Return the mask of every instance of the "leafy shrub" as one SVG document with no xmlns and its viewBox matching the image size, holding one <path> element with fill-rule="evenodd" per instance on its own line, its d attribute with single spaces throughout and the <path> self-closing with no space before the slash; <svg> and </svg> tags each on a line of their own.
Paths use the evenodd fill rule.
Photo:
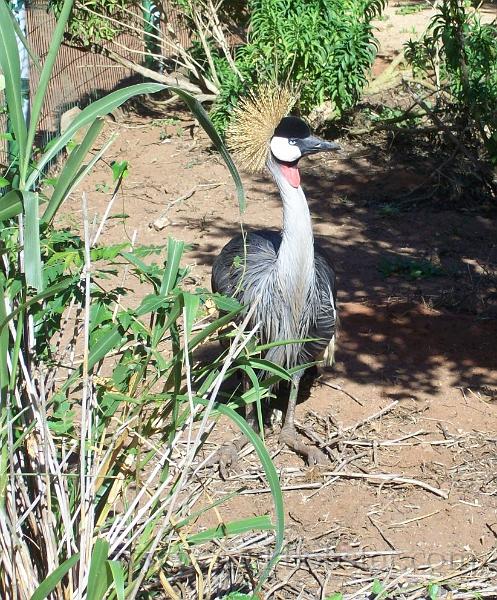
<svg viewBox="0 0 497 600">
<path fill-rule="evenodd" d="M 102 42 L 114 40 L 116 36 L 126 30 L 126 25 L 130 20 L 130 10 L 141 7 L 137 0 L 79 0 L 75 6 L 67 27 L 66 35 L 69 40 L 84 47 L 89 47 Z M 48 6 L 58 18 L 64 4 L 64 0 L 49 0 Z M 107 18 L 102 18 L 100 14 L 105 14 Z"/>
<path fill-rule="evenodd" d="M 326 101 L 331 101 L 335 116 L 354 105 L 367 81 L 369 70 L 375 58 L 377 47 L 373 32 L 372 20 L 380 14 L 385 2 L 381 0 L 300 0 L 289 2 L 285 0 L 249 0 L 250 18 L 247 43 L 236 49 L 235 61 L 242 77 L 227 76 L 223 78 L 219 97 L 213 115 L 213 120 L 222 130 L 225 126 L 232 108 L 240 94 L 249 91 L 254 84 L 271 79 L 282 82 L 291 80 L 300 90 L 300 107 L 304 114 Z"/>
<path fill-rule="evenodd" d="M 418 41 L 409 41 L 406 46 L 406 57 L 417 73 L 425 77 L 432 78 L 435 84 L 440 83 L 443 91 L 449 94 L 453 105 L 453 109 L 464 127 L 470 123 L 475 134 L 483 141 L 491 161 L 497 165 L 497 119 L 495 108 L 497 101 L 497 23 L 482 24 L 477 12 L 467 3 L 456 0 L 445 0 L 437 5 L 437 10 L 424 37 Z"/>
</svg>

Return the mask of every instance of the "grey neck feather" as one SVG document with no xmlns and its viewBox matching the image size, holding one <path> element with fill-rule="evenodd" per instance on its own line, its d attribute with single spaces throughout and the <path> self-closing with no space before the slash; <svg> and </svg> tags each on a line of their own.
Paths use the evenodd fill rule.
<svg viewBox="0 0 497 600">
<path fill-rule="evenodd" d="M 300 319 L 306 302 L 309 302 L 314 285 L 315 278 L 314 265 L 314 243 L 311 218 L 307 202 L 302 187 L 295 188 L 291 186 L 283 175 L 277 162 L 270 155 L 267 165 L 279 189 L 283 205 L 283 221 L 282 242 L 280 247 L 276 266 L 280 289 L 284 297 L 294 309 L 291 314 Z M 292 326 L 299 328 L 299 323 L 293 323 Z"/>
</svg>

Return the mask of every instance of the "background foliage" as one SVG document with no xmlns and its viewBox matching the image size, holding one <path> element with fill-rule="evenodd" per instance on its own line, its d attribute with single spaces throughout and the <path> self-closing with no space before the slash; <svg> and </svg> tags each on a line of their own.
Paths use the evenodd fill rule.
<svg viewBox="0 0 497 600">
<path fill-rule="evenodd" d="M 332 116 L 338 116 L 356 103 L 368 79 L 369 70 L 375 58 L 376 50 L 372 20 L 380 14 L 384 4 L 384 0 L 299 0 L 292 2 L 281 0 L 251 0 L 249 4 L 250 14 L 247 41 L 236 49 L 236 64 L 243 77 L 230 76 L 224 67 L 220 96 L 214 109 L 213 120 L 221 129 L 225 126 L 232 108 L 240 95 L 250 90 L 255 84 L 272 79 L 279 81 L 292 81 L 300 90 L 300 107 L 304 115 L 328 100 L 332 104 Z"/>
<path fill-rule="evenodd" d="M 474 135 L 482 141 L 493 164 L 497 164 L 497 118 L 495 108 L 497 101 L 497 26 L 495 22 L 483 24 L 478 13 L 469 2 L 462 2 L 458 0 L 445 0 L 437 5 L 437 12 L 433 18 L 425 35 L 419 40 L 408 42 L 406 49 L 406 58 L 413 67 L 416 74 L 431 79 L 434 85 L 442 94 L 439 98 L 442 102 L 448 98 L 451 104 L 450 110 L 452 115 L 466 132 Z"/>
<path fill-rule="evenodd" d="M 135 598 L 148 586 L 170 595 L 170 579 L 196 564 L 195 548 L 257 531 L 274 532 L 274 552 L 263 570 L 251 570 L 252 588 L 260 589 L 282 550 L 284 525 L 282 496 L 276 471 L 262 441 L 233 409 L 268 396 L 271 383 L 290 377 L 285 371 L 262 360 L 253 332 L 235 331 L 230 349 L 205 364 L 196 361 L 195 350 L 210 339 L 227 335 L 222 329 L 242 310 L 238 303 L 201 289 L 188 289 L 183 282 L 188 270 L 181 266 L 184 243 L 169 238 L 166 248 L 141 246 L 130 241 L 111 246 L 100 243 L 105 217 L 92 229 L 85 195 L 81 202 L 81 232 L 58 228 L 53 224 L 62 205 L 115 139 L 102 139 L 103 117 L 131 97 L 165 90 L 163 84 L 145 83 L 120 89 L 85 107 L 61 135 L 39 150 L 33 147 L 48 85 L 73 2 L 64 0 L 47 58 L 32 61 L 41 72 L 29 119 L 24 116 L 20 66 L 15 22 L 5 1 L 0 0 L 0 69 L 4 75 L 6 104 L 10 127 L 8 165 L 1 171 L 0 220 L 0 597 L 11 600 Z M 205 502 L 205 489 L 198 472 L 199 451 L 222 413 L 251 439 L 275 501 L 275 513 L 229 520 L 211 528 L 194 527 L 199 517 L 235 495 Z M 210 137 L 234 177 L 241 209 L 245 198 L 238 173 L 202 106 L 184 91 L 173 89 L 186 103 Z M 221 403 L 221 384 L 239 370 L 257 381 L 255 370 L 268 372 L 269 380 L 244 391 L 235 387 Z M 208 582 L 201 573 L 196 581 L 200 598 L 206 585 L 216 588 L 217 545 L 214 562 L 209 563 Z M 115 188 L 110 207 L 128 170 L 125 159 L 112 164 Z M 145 295 L 137 305 L 128 297 L 138 285 Z M 60 161 L 54 175 L 47 179 L 47 168 L 58 155 Z M 87 132 L 78 143 L 72 139 L 82 127 Z M 222 563 L 217 572 L 225 576 Z"/>
</svg>

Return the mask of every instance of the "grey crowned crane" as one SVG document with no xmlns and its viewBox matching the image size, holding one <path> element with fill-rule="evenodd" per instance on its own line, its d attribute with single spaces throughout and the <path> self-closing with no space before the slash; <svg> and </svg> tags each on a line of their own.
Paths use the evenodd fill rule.
<svg viewBox="0 0 497 600">
<path fill-rule="evenodd" d="M 326 365 L 332 364 L 337 320 L 335 275 L 328 259 L 314 241 L 310 212 L 300 183 L 299 162 L 302 157 L 319 152 L 336 150 L 340 148 L 337 143 L 325 141 L 312 135 L 308 125 L 299 117 L 287 116 L 294 102 L 294 95 L 286 88 L 275 92 L 268 86 L 241 103 L 235 111 L 232 128 L 228 132 L 228 142 L 241 168 L 255 172 L 267 167 L 278 187 L 283 205 L 283 231 L 259 230 L 236 236 L 227 243 L 214 261 L 212 273 L 212 290 L 233 297 L 247 307 L 255 305 L 251 325 L 260 324 L 259 337 L 263 343 L 278 341 L 313 339 L 303 343 L 292 343 L 275 346 L 268 350 L 265 358 L 288 369 L 314 361 L 321 361 Z M 321 463 L 325 458 L 320 449 L 303 444 L 296 431 L 294 421 L 299 385 L 304 370 L 300 370 L 293 375 L 280 441 L 299 454 L 304 456 L 309 464 Z M 243 443 L 239 441 L 221 449 L 219 456 L 221 471 L 235 462 L 237 453 Z M 254 412 L 247 413 L 255 427 Z"/>
</svg>

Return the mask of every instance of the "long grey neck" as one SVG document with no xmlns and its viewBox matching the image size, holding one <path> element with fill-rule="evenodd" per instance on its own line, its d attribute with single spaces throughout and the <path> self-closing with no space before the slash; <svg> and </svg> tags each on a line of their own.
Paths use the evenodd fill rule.
<svg viewBox="0 0 497 600">
<path fill-rule="evenodd" d="M 283 205 L 283 221 L 282 242 L 279 250 L 277 262 L 277 269 L 280 288 L 290 302 L 295 303 L 298 314 L 308 300 L 308 296 L 314 281 L 314 243 L 311 218 L 307 202 L 302 187 L 295 188 L 286 180 L 278 163 L 271 156 L 268 160 L 267 165 L 279 189 Z"/>
</svg>

